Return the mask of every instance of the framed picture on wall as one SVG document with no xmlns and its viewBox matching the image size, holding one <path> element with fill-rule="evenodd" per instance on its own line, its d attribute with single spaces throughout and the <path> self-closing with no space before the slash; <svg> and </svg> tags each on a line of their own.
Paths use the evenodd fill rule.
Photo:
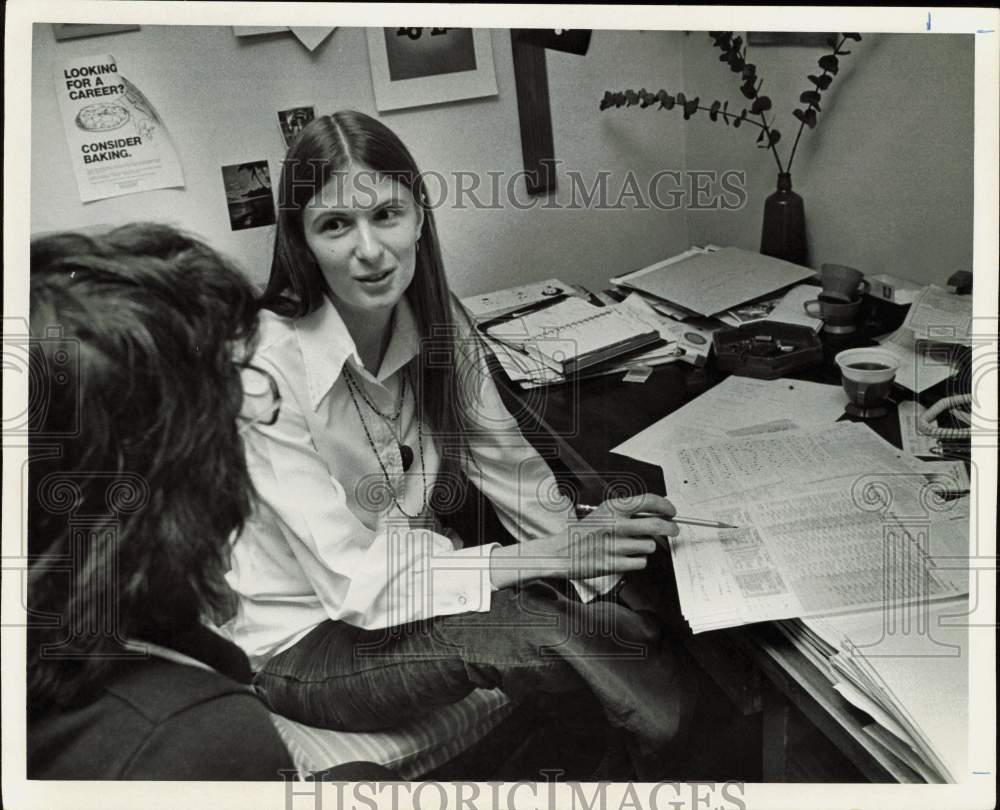
<svg viewBox="0 0 1000 810">
<path fill-rule="evenodd" d="M 489 29 L 416 27 L 367 28 L 369 55 L 376 105 L 380 112 L 496 95 L 497 91 Z"/>
</svg>

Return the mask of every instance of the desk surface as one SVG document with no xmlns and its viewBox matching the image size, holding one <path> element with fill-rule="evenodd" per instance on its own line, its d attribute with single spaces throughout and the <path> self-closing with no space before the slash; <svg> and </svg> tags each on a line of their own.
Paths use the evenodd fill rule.
<svg viewBox="0 0 1000 810">
<path fill-rule="evenodd" d="M 657 367 L 646 383 L 624 383 L 621 374 L 590 378 L 523 392 L 508 382 L 497 367 L 503 397 L 537 447 L 544 446 L 550 459 L 554 453 L 570 475 L 580 501 L 598 502 L 607 496 L 644 490 L 664 494 L 664 483 L 660 468 L 612 453 L 611 449 L 715 385 L 726 376 L 711 365 L 697 369 L 681 362 Z M 773 624 L 766 623 L 694 636 L 686 631 L 690 649 L 743 711 L 759 710 L 769 698 L 748 693 L 748 677 L 737 658 L 747 655 L 773 688 L 777 690 L 837 746 L 846 758 L 870 781 L 923 782 L 913 770 L 872 740 L 863 727 L 873 722 L 836 693 L 823 673 L 788 641 Z M 826 344 L 824 363 L 792 377 L 833 384 L 841 382 L 832 358 L 837 351 L 853 345 L 871 345 L 873 341 L 861 335 L 844 342 Z M 898 418 L 893 408 L 887 416 L 866 423 L 891 443 L 900 446 Z M 669 554 L 657 555 L 656 560 L 676 598 L 676 588 Z M 778 782 L 780 767 L 765 778 Z M 933 390 L 925 393 L 933 398 L 941 394 Z"/>
</svg>

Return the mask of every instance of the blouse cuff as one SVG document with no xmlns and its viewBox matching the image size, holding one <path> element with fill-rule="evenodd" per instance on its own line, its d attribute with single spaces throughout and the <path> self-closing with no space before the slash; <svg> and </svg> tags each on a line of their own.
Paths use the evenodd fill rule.
<svg viewBox="0 0 1000 810">
<path fill-rule="evenodd" d="M 492 550 L 499 543 L 493 543 L 459 549 L 435 560 L 433 581 L 435 612 L 436 616 L 470 612 L 486 612 L 490 610 L 493 588 L 490 576 L 490 557 Z"/>
</svg>

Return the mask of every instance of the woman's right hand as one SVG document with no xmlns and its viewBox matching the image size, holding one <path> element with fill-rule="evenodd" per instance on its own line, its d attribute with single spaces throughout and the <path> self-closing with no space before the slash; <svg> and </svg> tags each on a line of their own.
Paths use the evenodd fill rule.
<svg viewBox="0 0 1000 810">
<path fill-rule="evenodd" d="M 656 495 L 644 495 L 605 501 L 585 518 L 567 526 L 562 532 L 526 543 L 494 549 L 491 559 L 491 578 L 495 588 L 507 587 L 528 579 L 550 576 L 583 579 L 609 574 L 618 574 L 645 568 L 648 556 L 656 549 L 655 537 L 670 537 L 678 535 L 678 526 L 669 520 L 677 513 L 668 499 Z"/>
</svg>

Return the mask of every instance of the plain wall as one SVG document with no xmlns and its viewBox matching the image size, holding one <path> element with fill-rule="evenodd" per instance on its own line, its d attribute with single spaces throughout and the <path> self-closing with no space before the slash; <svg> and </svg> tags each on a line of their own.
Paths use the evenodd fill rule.
<svg viewBox="0 0 1000 810">
<path fill-rule="evenodd" d="M 803 132 L 792 169 L 793 188 L 804 198 L 811 266 L 827 262 L 851 265 L 869 274 L 890 273 L 924 283 L 943 283 L 954 270 L 972 270 L 973 195 L 974 34 L 863 35 L 863 40 L 844 45 L 852 54 L 840 58 L 840 71 L 823 97 L 817 127 Z M 776 188 L 777 166 L 769 151 L 755 147 L 756 128 L 727 129 L 722 122 L 712 123 L 703 112 L 687 122 L 686 156 L 689 168 L 722 170 L 734 168 L 747 170 L 747 206 L 735 212 L 688 212 L 689 235 L 693 243 L 708 242 L 759 249 L 764 199 Z M 775 105 L 768 115 L 783 135 L 778 150 L 785 164 L 800 123 L 792 115 L 802 91 L 813 88 L 806 75 L 820 73 L 815 61 L 829 49 L 792 46 L 756 46 L 747 55 L 765 82 L 761 90 Z M 683 39 L 685 86 L 666 89 L 700 97 L 702 104 L 728 99 L 737 112 L 748 104 L 740 93 L 738 77 L 728 69 L 707 33 L 695 32 Z"/>
<path fill-rule="evenodd" d="M 266 158 L 276 187 L 283 150 L 276 110 L 312 104 L 319 115 L 348 107 L 376 115 L 365 28 L 338 28 L 312 54 L 289 33 L 238 39 L 229 27 L 187 26 L 142 26 L 140 31 L 56 43 L 49 24 L 37 24 L 34 29 L 32 84 L 32 232 L 110 224 L 142 218 L 170 221 L 196 232 L 240 262 L 257 282 L 267 278 L 274 226 L 235 231 L 230 230 L 220 166 Z M 544 196 L 528 211 L 508 204 L 499 209 L 441 207 L 436 213 L 449 275 L 455 292 L 464 295 L 553 276 L 601 290 L 610 275 L 642 266 L 688 247 L 687 220 L 682 210 L 540 210 Z M 561 161 L 558 200 L 568 199 L 567 171 L 579 171 L 589 186 L 600 169 L 621 177 L 629 169 L 646 179 L 663 167 L 683 169 L 686 128 L 680 119 L 662 120 L 654 127 L 633 129 L 621 118 L 597 109 L 604 90 L 627 86 L 642 76 L 677 82 L 681 71 L 682 33 L 595 31 L 586 57 L 548 51 L 547 60 L 556 158 Z M 187 187 L 149 191 L 83 204 L 79 199 L 55 94 L 55 74 L 68 57 L 112 53 L 120 69 L 153 103 L 174 139 Z M 509 30 L 491 31 L 498 96 L 382 114 L 381 119 L 402 137 L 425 172 L 503 172 L 505 178 L 523 169 Z M 515 191 L 520 201 L 530 201 L 519 180 Z"/>
<path fill-rule="evenodd" d="M 143 26 L 141 31 L 56 43 L 47 24 L 35 25 L 32 82 L 32 231 L 162 218 L 192 229 L 237 259 L 258 282 L 266 278 L 274 227 L 230 231 L 220 166 L 267 158 L 275 184 L 283 151 L 274 112 L 311 103 L 320 114 L 347 107 L 376 114 L 364 28 L 339 28 L 311 54 L 290 33 L 238 39 L 228 27 Z M 595 31 L 586 57 L 547 51 L 552 121 L 560 186 L 554 201 L 569 202 L 568 172 L 578 172 L 588 188 L 607 171 L 609 200 L 613 204 L 630 170 L 641 190 L 659 170 L 746 171 L 747 204 L 738 211 L 638 208 L 628 199 L 620 210 L 543 208 L 544 196 L 525 211 L 506 201 L 500 209 L 441 207 L 436 215 L 454 290 L 463 295 L 554 276 L 600 290 L 610 276 L 643 266 L 692 245 L 708 242 L 758 248 L 763 202 L 775 187 L 776 167 L 771 154 L 754 146 L 755 129 L 732 130 L 700 113 L 686 123 L 678 110 L 597 110 L 603 91 L 643 87 L 697 95 L 706 106 L 715 98 L 742 106 L 738 84 L 705 32 Z M 817 129 L 804 131 L 792 171 L 794 188 L 804 196 L 812 266 L 828 261 L 852 265 L 870 273 L 887 272 L 925 282 L 943 282 L 953 270 L 971 268 L 973 213 L 973 35 L 864 35 L 824 96 Z M 187 187 L 146 192 L 85 204 L 79 201 L 54 92 L 54 74 L 64 58 L 106 52 L 114 54 L 122 71 L 154 102 L 177 145 Z M 523 168 L 508 30 L 491 31 L 498 96 L 382 114 L 381 118 L 407 142 L 424 171 L 503 172 L 505 180 Z M 786 161 L 798 124 L 791 114 L 822 49 L 761 45 L 749 54 L 775 106 L 771 113 L 784 137 L 778 147 Z M 518 180 L 516 199 L 528 200 Z"/>
</svg>

